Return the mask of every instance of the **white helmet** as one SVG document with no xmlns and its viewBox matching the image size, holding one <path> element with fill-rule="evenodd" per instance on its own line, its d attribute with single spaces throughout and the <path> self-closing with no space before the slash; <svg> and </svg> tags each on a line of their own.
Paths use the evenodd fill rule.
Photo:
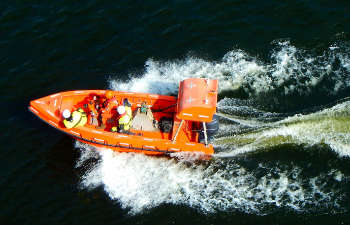
<svg viewBox="0 0 350 225">
<path fill-rule="evenodd" d="M 70 110 L 66 109 L 65 109 L 62 114 L 65 119 L 68 119 L 71 115 L 71 114 Z"/>
<path fill-rule="evenodd" d="M 118 106 L 117 109 L 117 111 L 120 115 L 125 113 L 126 110 L 124 106 Z"/>
</svg>

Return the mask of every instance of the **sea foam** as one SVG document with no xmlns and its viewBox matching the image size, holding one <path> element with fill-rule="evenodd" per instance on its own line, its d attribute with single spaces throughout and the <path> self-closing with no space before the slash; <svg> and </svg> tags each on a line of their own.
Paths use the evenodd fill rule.
<svg viewBox="0 0 350 225">
<path fill-rule="evenodd" d="M 343 211 L 341 200 L 344 196 L 341 187 L 348 178 L 338 169 L 324 170 L 315 175 L 305 176 L 305 168 L 295 165 L 283 166 L 258 163 L 255 170 L 248 169 L 234 158 L 239 154 L 257 151 L 279 145 L 286 141 L 297 144 L 305 145 L 325 144 L 341 156 L 349 156 L 349 130 L 338 120 L 349 116 L 349 101 L 311 113 L 290 115 L 261 110 L 256 103 L 270 95 L 271 105 L 281 102 L 278 96 L 294 95 L 299 96 L 312 96 L 316 89 L 335 96 L 350 87 L 350 61 L 347 48 L 334 45 L 319 55 L 297 48 L 286 41 L 276 41 L 268 63 L 238 48 L 226 53 L 220 61 L 210 61 L 195 57 L 188 57 L 182 60 L 161 62 L 150 59 L 145 63 L 145 70 L 143 74 L 129 74 L 130 80 L 121 80 L 111 77 L 109 81 L 110 88 L 115 90 L 177 95 L 179 81 L 191 77 L 203 77 L 219 80 L 219 92 L 242 90 L 249 96 L 249 100 L 225 98 L 218 103 L 218 109 L 230 117 L 221 126 L 217 145 L 224 149 L 207 163 L 197 163 L 195 155 L 180 154 L 170 158 L 158 158 L 138 154 L 118 153 L 108 149 L 97 149 L 77 142 L 77 146 L 81 151 L 81 156 L 77 163 L 77 167 L 81 167 L 88 159 L 98 159 L 93 163 L 86 167 L 81 178 L 81 187 L 88 190 L 102 186 L 109 197 L 117 202 L 131 214 L 138 214 L 163 204 L 180 205 L 194 208 L 204 213 L 214 213 L 218 211 L 238 211 L 261 215 L 268 214 L 282 207 L 299 212 L 337 212 Z"/>
</svg>

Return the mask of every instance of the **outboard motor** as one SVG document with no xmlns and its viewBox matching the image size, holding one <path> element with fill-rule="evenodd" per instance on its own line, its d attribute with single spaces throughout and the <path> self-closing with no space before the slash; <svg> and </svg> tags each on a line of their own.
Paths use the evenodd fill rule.
<svg viewBox="0 0 350 225">
<path fill-rule="evenodd" d="M 214 113 L 212 121 L 207 123 L 206 124 L 207 135 L 208 141 L 209 142 L 213 141 L 214 135 L 218 132 L 219 128 L 219 120 L 217 115 L 215 114 Z M 199 132 L 199 142 L 203 143 L 205 142 L 204 129 L 202 125 Z"/>
</svg>

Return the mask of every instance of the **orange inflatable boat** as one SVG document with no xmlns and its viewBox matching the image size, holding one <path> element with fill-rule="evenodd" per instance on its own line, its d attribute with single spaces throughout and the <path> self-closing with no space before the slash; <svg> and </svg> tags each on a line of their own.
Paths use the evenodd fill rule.
<svg viewBox="0 0 350 225">
<path fill-rule="evenodd" d="M 214 152 L 213 146 L 208 141 L 218 128 L 218 122 L 215 115 L 217 100 L 218 81 L 199 78 L 191 78 L 180 82 L 178 97 L 167 96 L 152 94 L 99 90 L 83 90 L 62 92 L 38 99 L 30 102 L 29 110 L 51 126 L 65 133 L 82 142 L 98 147 L 105 147 L 121 152 L 137 152 L 152 155 L 168 155 L 179 152 L 200 152 L 211 156 Z M 128 132 L 119 132 L 114 128 L 118 127 L 118 113 L 115 109 L 119 105 L 128 105 L 132 112 L 132 119 Z M 74 123 L 68 122 L 78 114 L 79 121 Z M 107 92 L 112 92 L 113 99 L 106 98 Z M 114 102 L 113 110 L 110 106 L 110 102 Z"/>
</svg>

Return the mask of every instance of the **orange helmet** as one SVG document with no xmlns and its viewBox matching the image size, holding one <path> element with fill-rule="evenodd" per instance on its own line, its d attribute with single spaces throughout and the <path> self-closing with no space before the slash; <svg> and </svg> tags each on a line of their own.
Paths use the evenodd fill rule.
<svg viewBox="0 0 350 225">
<path fill-rule="evenodd" d="M 106 98 L 109 99 L 113 98 L 114 96 L 114 92 L 110 90 L 106 91 Z"/>
</svg>

